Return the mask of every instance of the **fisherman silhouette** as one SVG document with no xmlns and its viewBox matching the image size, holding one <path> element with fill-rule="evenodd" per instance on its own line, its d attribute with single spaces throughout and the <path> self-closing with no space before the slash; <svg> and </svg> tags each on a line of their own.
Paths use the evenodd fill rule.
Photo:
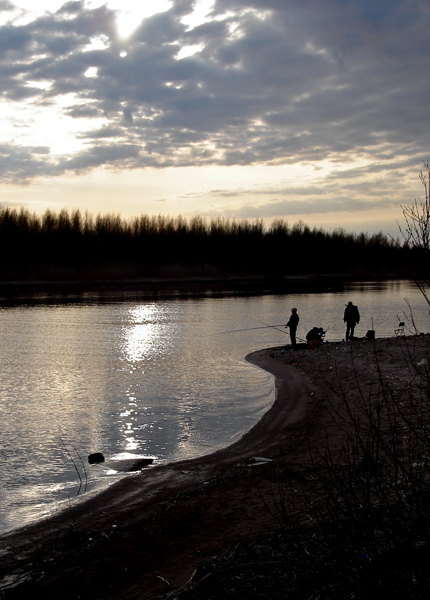
<svg viewBox="0 0 430 600">
<path fill-rule="evenodd" d="M 306 340 L 308 344 L 309 348 L 319 348 L 323 340 L 325 333 L 324 328 L 313 327 L 306 335 Z"/>
<path fill-rule="evenodd" d="M 316 341 L 321 341 L 323 336 L 325 332 L 322 328 L 314 327 L 306 334 L 306 338 L 307 342 Z"/>
<path fill-rule="evenodd" d="M 293 349 L 296 347 L 296 333 L 299 321 L 299 317 L 297 313 L 297 308 L 292 308 L 292 312 L 289 320 L 285 327 L 289 327 L 290 332 L 290 336 L 291 342 Z"/>
<path fill-rule="evenodd" d="M 350 301 L 346 306 L 344 313 L 344 322 L 347 326 L 346 333 L 346 341 L 353 339 L 354 335 L 355 326 L 360 322 L 360 316 L 359 311 L 357 306 L 356 306 Z"/>
</svg>

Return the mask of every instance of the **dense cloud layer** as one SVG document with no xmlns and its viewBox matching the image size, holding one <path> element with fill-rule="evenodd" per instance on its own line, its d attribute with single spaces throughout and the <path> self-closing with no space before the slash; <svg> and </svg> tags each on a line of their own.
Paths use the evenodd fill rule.
<svg viewBox="0 0 430 600">
<path fill-rule="evenodd" d="M 144 20 L 126 41 L 118 36 L 115 12 L 107 7 L 91 9 L 82 1 L 68 2 L 57 11 L 16 24 L 12 1 L 0 0 L 0 52 L 1 110 L 10 127 L 1 141 L 1 181 L 29 181 L 36 176 L 86 172 L 100 166 L 127 168 L 210 165 L 289 164 L 327 160 L 347 164 L 360 157 L 377 170 L 389 166 L 395 171 L 428 159 L 430 31 L 430 2 L 425 0 L 287 0 L 216 0 L 206 21 L 191 27 L 184 18 L 194 10 L 192 0 L 172 0 L 170 9 Z"/>
</svg>

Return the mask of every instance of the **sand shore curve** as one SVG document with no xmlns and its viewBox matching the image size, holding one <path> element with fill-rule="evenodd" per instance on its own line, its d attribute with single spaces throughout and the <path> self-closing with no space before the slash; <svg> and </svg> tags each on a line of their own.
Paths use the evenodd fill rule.
<svg viewBox="0 0 430 600">
<path fill-rule="evenodd" d="M 272 373 L 275 379 L 276 395 L 274 404 L 256 425 L 237 442 L 210 455 L 150 468 L 113 485 L 93 498 L 71 504 L 70 509 L 45 520 L 2 536 L 0 540 L 0 598 L 28 598 L 30 594 L 39 593 L 47 600 L 60 596 L 64 599 L 148 599 L 160 597 L 186 584 L 201 563 L 227 551 L 238 541 L 279 527 L 276 516 L 266 508 L 275 471 L 291 467 L 297 471 L 309 465 L 309 445 L 324 444 L 331 426 L 325 410 L 325 402 L 334 384 L 333 376 L 349 372 L 351 353 L 355 353 L 355 364 L 365 378 L 372 374 L 372 349 L 368 343 L 360 342 L 354 345 L 329 343 L 315 351 L 305 349 L 292 352 L 277 348 L 254 352 L 246 357 L 249 362 Z M 395 368 L 402 355 L 401 343 L 391 340 L 377 340 L 381 357 L 387 369 Z M 255 456 L 271 460 L 266 462 L 255 461 Z M 333 434 L 333 439 L 340 444 L 340 438 Z"/>
</svg>

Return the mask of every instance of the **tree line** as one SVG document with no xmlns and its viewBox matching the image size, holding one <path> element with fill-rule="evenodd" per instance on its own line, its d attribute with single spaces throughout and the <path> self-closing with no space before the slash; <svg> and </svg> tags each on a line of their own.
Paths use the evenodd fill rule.
<svg viewBox="0 0 430 600">
<path fill-rule="evenodd" d="M 57 212 L 48 210 L 41 216 L 24 209 L 1 208 L 0 213 L 0 280 L 62 280 L 133 279 L 149 277 L 175 278 L 199 276 L 214 277 L 239 276 L 289 276 L 311 274 L 343 274 L 353 276 L 411 276 L 419 263 L 419 250 L 406 243 L 401 244 L 382 233 L 372 235 L 348 233 L 341 228 L 328 233 L 320 228 L 311 228 L 302 222 L 290 226 L 284 219 L 275 219 L 269 227 L 264 226 L 263 221 L 233 220 L 222 218 L 207 220 L 197 216 L 187 220 L 182 217 L 143 215 L 129 219 L 113 214 L 101 214 L 94 216 L 87 212 L 61 210 Z"/>
</svg>

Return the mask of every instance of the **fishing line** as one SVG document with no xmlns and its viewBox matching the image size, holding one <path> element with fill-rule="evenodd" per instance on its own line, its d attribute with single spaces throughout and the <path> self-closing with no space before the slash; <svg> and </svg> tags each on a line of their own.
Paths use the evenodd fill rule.
<svg viewBox="0 0 430 600">
<path fill-rule="evenodd" d="M 273 328 L 287 335 L 288 335 L 288 332 L 283 329 L 279 329 L 279 325 L 270 325 L 261 321 L 254 319 L 255 321 L 263 324 L 267 328 Z"/>
<path fill-rule="evenodd" d="M 277 325 L 266 325 L 266 327 L 270 327 L 274 328 L 279 331 L 287 335 L 289 335 L 289 332 L 285 331 L 282 329 L 278 329 L 279 326 Z M 306 343 L 307 343 L 307 340 L 303 339 L 298 336 L 295 338 L 301 342 Z M 264 322 L 255 319 L 257 322 L 262 323 Z"/>
<path fill-rule="evenodd" d="M 214 335 L 228 334 L 230 333 L 247 331 L 254 330 L 269 328 L 271 327 L 274 328 L 279 327 L 284 325 L 282 324 L 280 325 L 266 325 L 258 327 L 254 327 L 241 329 L 231 330 L 222 332 L 218 332 Z M 256 321 L 261 323 L 261 321 Z"/>
</svg>

